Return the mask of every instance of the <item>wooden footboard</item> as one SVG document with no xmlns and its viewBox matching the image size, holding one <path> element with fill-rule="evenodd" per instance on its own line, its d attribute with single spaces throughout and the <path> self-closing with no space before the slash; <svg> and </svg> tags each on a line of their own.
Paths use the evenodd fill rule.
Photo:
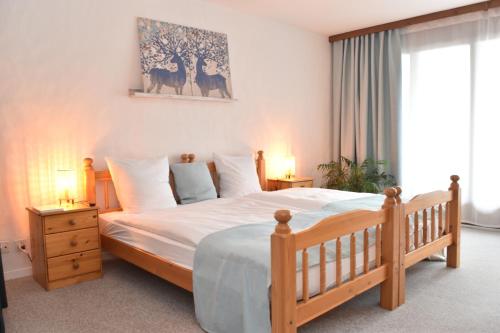
<svg viewBox="0 0 500 333">
<path fill-rule="evenodd" d="M 461 214 L 460 190 L 458 182 L 459 176 L 454 175 L 450 177 L 452 181 L 448 191 L 437 191 L 416 196 L 407 203 L 401 205 L 402 218 L 401 222 L 400 233 L 400 257 L 401 267 L 399 281 L 399 304 L 403 304 L 405 300 L 405 273 L 406 269 L 447 247 L 447 266 L 457 268 L 460 264 L 460 236 Z"/>
<path fill-rule="evenodd" d="M 272 291 L 272 332 L 296 332 L 297 327 L 328 311 L 376 285 L 381 284 L 381 306 L 388 309 L 394 309 L 398 304 L 399 234 L 400 209 L 397 202 L 398 191 L 393 188 L 385 189 L 386 198 L 382 209 L 378 211 L 359 210 L 332 216 L 324 219 L 309 229 L 293 234 L 287 222 L 292 218 L 288 210 L 276 211 L 275 218 L 279 222 L 271 239 Z M 317 295 L 309 295 L 309 258 L 308 249 L 319 246 L 320 290 Z M 327 291 L 326 272 L 326 248 L 325 243 L 330 241 L 336 242 L 335 285 Z M 350 268 L 348 281 L 342 281 L 342 236 L 350 236 Z M 363 271 L 359 276 L 356 272 L 356 233 L 361 231 L 363 235 Z M 296 301 L 296 269 L 298 252 L 302 257 L 302 296 L 300 301 Z M 375 228 L 375 267 L 370 269 L 369 262 L 369 228 Z"/>
</svg>

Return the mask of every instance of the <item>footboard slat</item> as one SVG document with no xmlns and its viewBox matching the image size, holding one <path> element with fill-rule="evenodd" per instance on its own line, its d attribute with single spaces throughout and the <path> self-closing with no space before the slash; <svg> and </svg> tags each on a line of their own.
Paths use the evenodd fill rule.
<svg viewBox="0 0 500 333">
<path fill-rule="evenodd" d="M 322 294 L 325 292 L 326 288 L 326 249 L 324 243 L 321 243 L 320 248 L 320 293 Z"/>
<path fill-rule="evenodd" d="M 441 237 L 442 236 L 444 232 L 443 221 L 443 213 L 442 204 L 439 204 L 438 211 L 438 233 L 439 237 Z"/>
<path fill-rule="evenodd" d="M 427 209 L 423 209 L 423 229 L 423 241 L 424 245 L 428 243 L 428 228 L 427 213 Z"/>
<path fill-rule="evenodd" d="M 376 245 L 376 255 L 375 253 L 376 259 L 376 267 L 380 267 L 381 265 L 381 252 L 382 248 L 381 239 L 381 229 L 380 225 L 377 225 L 376 230 L 376 241 L 375 239 Z"/>
<path fill-rule="evenodd" d="M 419 246 L 419 228 L 418 230 L 419 224 L 418 212 L 417 210 L 414 214 L 414 247 L 416 250 Z"/>
<path fill-rule="evenodd" d="M 444 213 L 445 217 L 444 222 L 444 232 L 447 236 L 450 232 L 450 204 L 448 201 L 446 204 L 446 210 Z"/>
<path fill-rule="evenodd" d="M 364 230 L 363 249 L 363 260 L 364 258 L 363 267 L 363 273 L 365 274 L 368 272 L 369 268 L 369 236 L 368 229 L 366 229 Z"/>
<path fill-rule="evenodd" d="M 342 283 L 342 250 L 341 239 L 339 236 L 336 240 L 336 285 L 337 287 L 341 285 Z"/>
<path fill-rule="evenodd" d="M 356 237 L 354 233 L 352 233 L 350 239 L 350 279 L 351 281 L 355 279 L 356 275 Z"/>
<path fill-rule="evenodd" d="M 436 207 L 432 206 L 431 211 L 431 241 L 434 241 L 436 237 L 436 231 L 435 214 L 435 208 Z"/>
<path fill-rule="evenodd" d="M 410 252 L 410 219 L 408 215 L 407 215 L 405 219 L 405 235 L 406 239 L 405 240 L 405 251 L 406 253 Z"/>
<path fill-rule="evenodd" d="M 302 285 L 303 297 L 303 301 L 306 302 L 309 300 L 309 283 L 308 279 L 309 275 L 308 269 L 309 271 L 308 254 L 307 249 L 303 249 L 302 254 Z"/>
</svg>

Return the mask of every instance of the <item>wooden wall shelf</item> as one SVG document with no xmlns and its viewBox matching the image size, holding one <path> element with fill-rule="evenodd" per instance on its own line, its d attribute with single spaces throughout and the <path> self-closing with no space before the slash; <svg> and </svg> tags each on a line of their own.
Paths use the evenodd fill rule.
<svg viewBox="0 0 500 333">
<path fill-rule="evenodd" d="M 224 98 L 211 97 L 193 96 L 183 95 L 161 94 L 147 93 L 141 90 L 137 89 L 129 89 L 129 96 L 135 98 L 141 98 L 168 99 L 189 100 L 204 101 L 221 102 L 226 103 L 230 102 L 237 101 L 237 99 L 231 98 L 232 99 Z"/>
</svg>

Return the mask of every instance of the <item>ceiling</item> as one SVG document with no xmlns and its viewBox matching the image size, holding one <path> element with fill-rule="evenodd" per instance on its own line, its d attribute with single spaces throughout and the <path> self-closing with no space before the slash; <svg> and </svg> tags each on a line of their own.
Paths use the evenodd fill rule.
<svg viewBox="0 0 500 333">
<path fill-rule="evenodd" d="M 244 12 L 267 17 L 327 36 L 384 23 L 466 5 L 483 1 L 479 0 L 205 0 L 214 3 L 220 4 Z"/>
</svg>

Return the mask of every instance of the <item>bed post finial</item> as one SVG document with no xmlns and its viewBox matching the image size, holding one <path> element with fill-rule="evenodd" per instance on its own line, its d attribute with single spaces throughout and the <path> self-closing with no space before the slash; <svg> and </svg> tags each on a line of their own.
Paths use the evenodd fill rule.
<svg viewBox="0 0 500 333">
<path fill-rule="evenodd" d="M 279 210 L 275 212 L 274 216 L 278 223 L 273 234 L 271 236 L 271 287 L 271 309 L 272 333 L 280 332 L 295 333 L 297 329 L 296 316 L 296 258 L 295 235 L 291 233 L 288 223 L 291 218 L 290 210 Z"/>
<path fill-rule="evenodd" d="M 447 247 L 447 266 L 449 267 L 458 268 L 460 265 L 460 244 L 461 222 L 461 198 L 460 187 L 458 182 L 461 178 L 457 175 L 453 175 L 449 177 L 452 182 L 449 187 L 449 191 L 452 191 L 452 199 L 449 204 L 449 211 L 450 209 L 449 217 L 450 231 L 452 235 L 453 243 Z"/>
<path fill-rule="evenodd" d="M 292 231 L 291 230 L 289 226 L 288 223 L 291 219 L 291 215 L 289 210 L 277 210 L 274 215 L 275 218 L 278 222 L 277 226 L 276 224 L 275 232 L 279 234 L 288 234 Z"/>
<path fill-rule="evenodd" d="M 84 166 L 87 167 L 92 167 L 93 161 L 93 159 L 91 158 L 86 157 L 88 158 L 84 158 Z"/>
<path fill-rule="evenodd" d="M 396 201 L 398 205 L 401 204 L 401 196 L 402 190 L 400 186 L 396 186 L 395 188 L 396 192 Z"/>
<path fill-rule="evenodd" d="M 397 205 L 397 197 L 398 193 L 396 188 L 391 188 L 393 187 L 384 189 L 384 193 L 386 196 L 382 208 L 386 209 L 387 208 L 391 208 L 396 205 Z"/>
<path fill-rule="evenodd" d="M 96 201 L 95 178 L 95 171 L 93 167 L 93 159 L 88 157 L 83 159 L 84 167 L 84 176 L 85 196 L 85 200 L 88 202 L 89 206 L 96 206 Z"/>
<path fill-rule="evenodd" d="M 262 190 L 267 190 L 267 183 L 265 165 L 265 160 L 263 154 L 264 152 L 260 149 L 257 153 L 257 161 L 256 159 L 257 167 L 257 172 L 260 185 Z"/>
<path fill-rule="evenodd" d="M 387 188 L 383 191 L 386 196 L 384 203 L 382 207 L 386 212 L 386 220 L 382 227 L 381 244 L 382 264 L 387 265 L 388 278 L 381 284 L 380 301 L 381 307 L 391 310 L 395 308 L 399 305 L 401 299 L 404 299 L 404 295 L 401 295 L 401 291 L 400 284 L 405 282 L 400 280 L 400 243 L 399 239 L 400 235 L 400 216 L 402 207 L 397 204 L 397 196 L 398 192 L 396 188 Z"/>
</svg>

